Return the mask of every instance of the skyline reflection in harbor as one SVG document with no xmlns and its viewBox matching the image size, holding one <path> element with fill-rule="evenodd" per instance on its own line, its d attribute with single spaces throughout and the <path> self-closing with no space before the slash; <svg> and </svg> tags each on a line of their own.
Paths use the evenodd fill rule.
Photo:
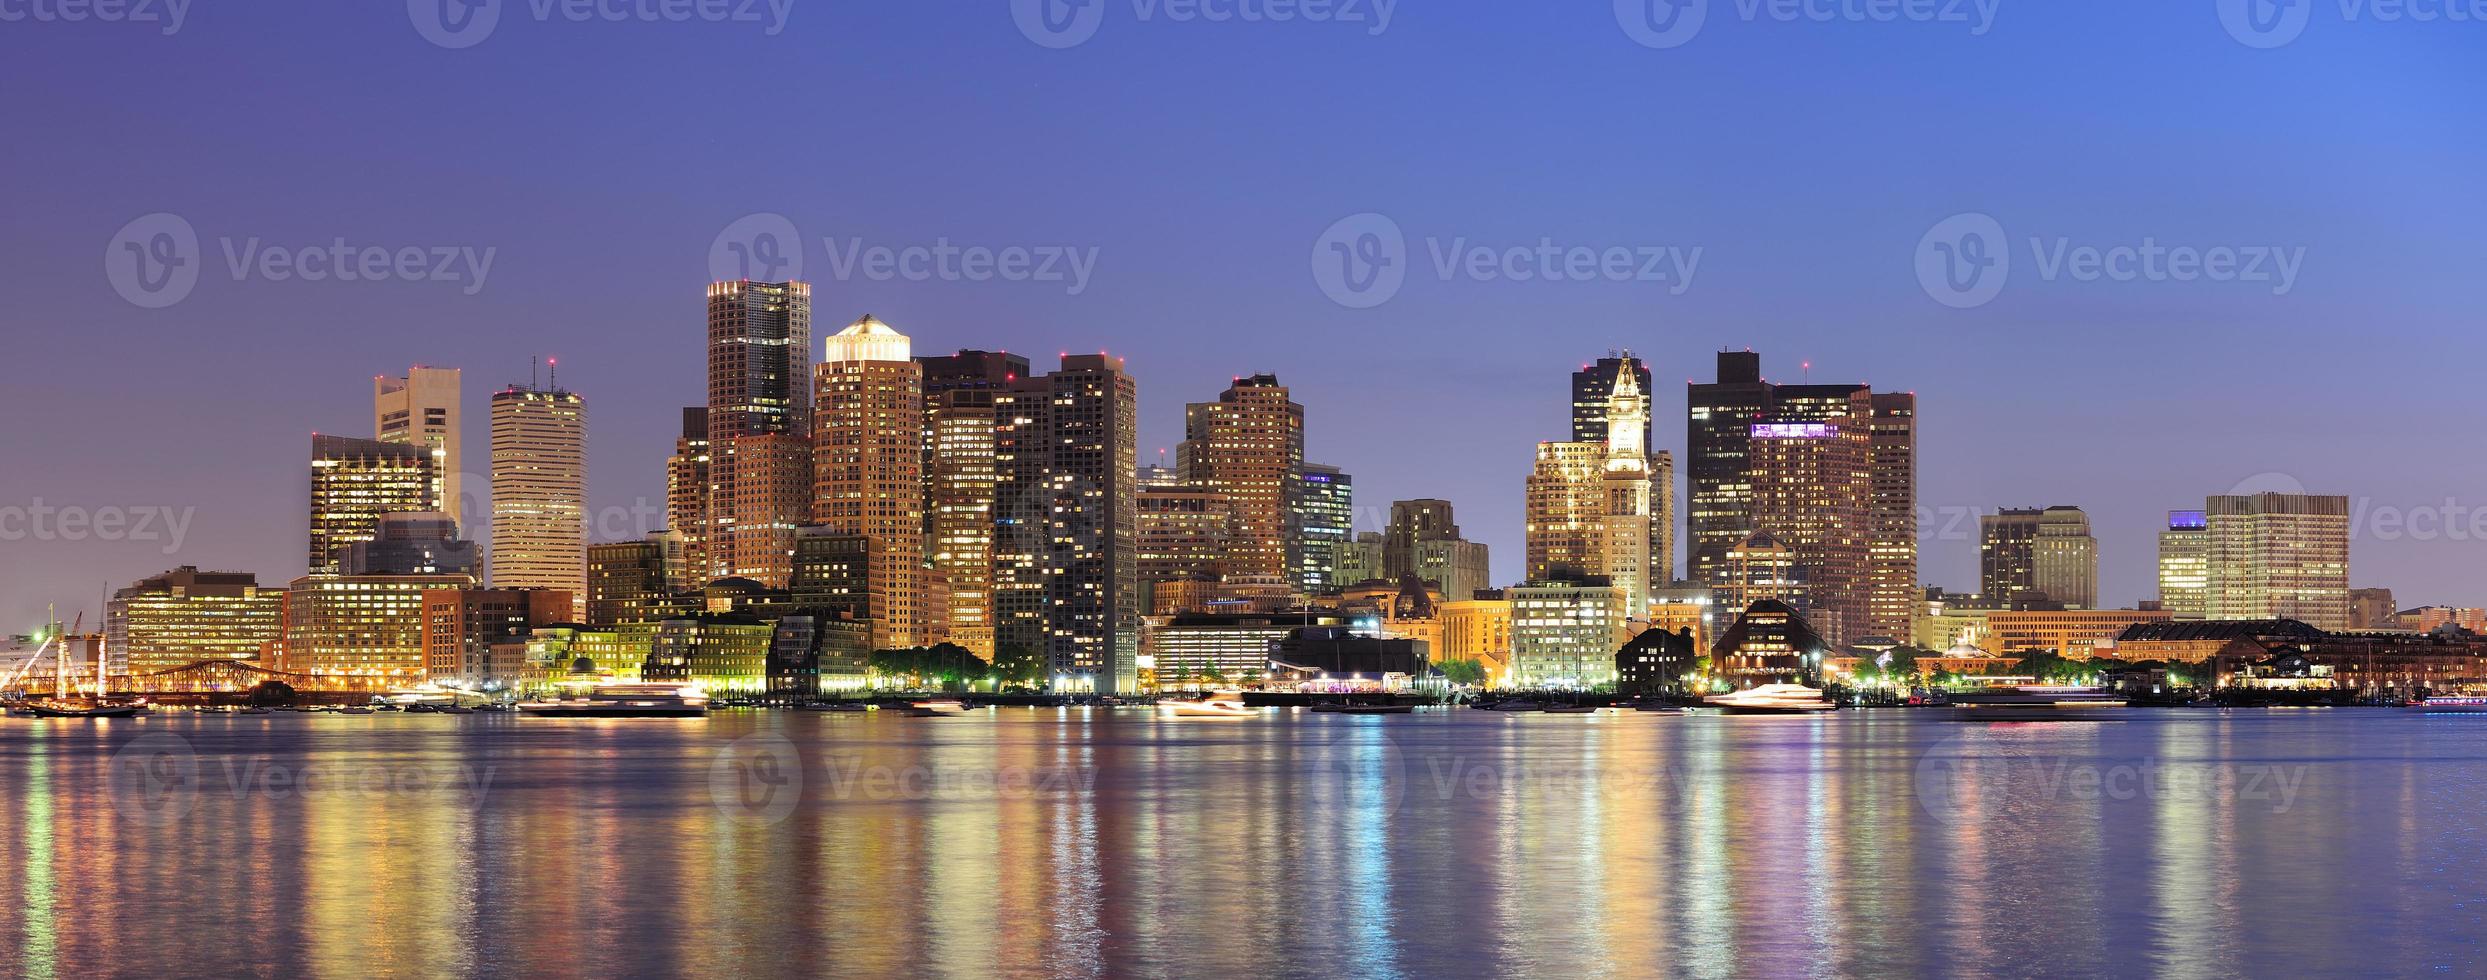
<svg viewBox="0 0 2487 980">
<path fill-rule="evenodd" d="M 1231 725 L 1187 725 L 1115 711 L 999 709 L 941 722 L 780 712 L 722 714 L 700 722 L 531 724 L 507 717 L 238 718 L 168 714 L 134 723 L 10 723 L 0 733 L 11 781 L 0 793 L 0 840 L 13 874 L 0 877 L 10 976 L 159 972 L 750 974 L 1570 974 L 1823 975 L 2010 972 L 2040 963 L 2061 974 L 2344 973 L 2479 969 L 2477 854 L 2487 760 L 2451 719 L 2366 712 L 2160 711 L 2115 724 L 1962 725 L 1870 712 L 1790 719 L 1422 715 L 1384 720 L 1279 712 Z M 154 811 L 130 807 L 126 748 L 164 735 L 195 754 L 195 780 Z M 752 765 L 790 746 L 799 777 Z"/>
</svg>

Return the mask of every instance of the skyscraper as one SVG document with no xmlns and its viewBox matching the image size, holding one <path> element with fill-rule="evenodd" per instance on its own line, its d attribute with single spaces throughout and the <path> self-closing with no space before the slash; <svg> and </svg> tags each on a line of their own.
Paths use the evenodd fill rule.
<svg viewBox="0 0 2487 980">
<path fill-rule="evenodd" d="M 563 589 L 573 598 L 569 622 L 582 621 L 586 601 L 584 411 L 580 396 L 552 385 L 538 388 L 531 383 L 525 387 L 514 386 L 495 393 L 490 401 L 492 511 L 489 580 L 496 589 Z"/>
<path fill-rule="evenodd" d="M 1651 372 L 1645 363 L 1628 351 L 1601 358 L 1571 375 L 1572 428 L 1570 441 L 1603 444 L 1609 439 L 1608 415 L 1615 386 L 1621 374 L 1628 374 L 1639 392 L 1646 393 L 1653 390 Z M 1644 446 L 1651 444 L 1651 420 L 1643 418 L 1641 439 Z"/>
<path fill-rule="evenodd" d="M 1303 466 L 1304 410 L 1274 376 L 1265 374 L 1235 379 L 1216 401 L 1188 405 L 1186 415 L 1186 438 L 1178 450 L 1178 467 L 1186 481 L 1227 496 L 1235 513 L 1235 536 L 1228 553 L 1225 575 L 1231 578 L 1289 581 L 1286 509 L 1288 486 Z"/>
<path fill-rule="evenodd" d="M 1299 590 L 1310 593 L 1330 592 L 1346 584 L 1337 580 L 1336 569 L 1340 549 L 1352 539 L 1354 510 L 1352 477 L 1336 467 L 1305 463 L 1290 482 L 1288 498 L 1288 567 Z"/>
<path fill-rule="evenodd" d="M 832 534 L 860 535 L 869 541 L 866 573 L 871 640 L 876 650 L 924 646 L 946 637 L 947 618 L 929 614 L 937 603 L 925 583 L 925 517 L 923 367 L 913 359 L 910 339 L 868 314 L 826 341 L 818 371 L 815 399 L 815 485 L 813 521 Z"/>
<path fill-rule="evenodd" d="M 1160 588 L 1171 583 L 1214 582 L 1233 531 L 1232 508 L 1224 495 L 1200 487 L 1178 486 L 1141 488 L 1137 495 L 1137 567 L 1142 587 L 1142 605 L 1148 616 L 1207 611 L 1168 599 L 1178 595 L 1205 594 L 1206 590 L 1172 590 Z"/>
<path fill-rule="evenodd" d="M 1605 514 L 1604 465 L 1607 447 L 1602 443 L 1543 442 L 1538 447 L 1536 462 L 1526 485 L 1525 533 L 1527 582 L 1583 582 L 1606 573 L 1603 545 Z"/>
<path fill-rule="evenodd" d="M 1688 385 L 1687 469 L 1690 489 L 1688 558 L 1693 579 L 1723 585 L 1727 555 L 1756 531 L 1750 511 L 1751 485 L 1746 459 L 1754 423 L 1762 421 L 1772 407 L 1773 387 L 1762 379 L 1759 354 L 1749 351 L 1718 353 L 1715 382 Z"/>
<path fill-rule="evenodd" d="M 438 511 L 463 520 L 468 509 L 463 496 L 460 407 L 461 385 L 459 369 L 417 366 L 400 378 L 374 378 L 374 439 L 384 443 L 418 446 L 430 451 L 438 484 L 435 504 L 421 509 Z"/>
<path fill-rule="evenodd" d="M 1870 593 L 1867 632 L 1907 642 L 1913 635 L 1921 595 L 1918 582 L 1919 534 L 1916 507 L 1916 397 L 1914 393 L 1876 393 L 1871 396 L 1872 487 L 1868 537 Z"/>
<path fill-rule="evenodd" d="M 1867 635 L 1873 584 L 1870 566 L 1872 502 L 1870 410 L 1860 389 L 1850 403 L 1854 409 L 1846 415 L 1817 416 L 1817 421 L 1753 424 L 1747 453 L 1751 487 L 1749 505 L 1755 525 L 1789 551 L 1795 594 L 1788 600 L 1833 643 L 1853 643 Z"/>
<path fill-rule="evenodd" d="M 705 583 L 715 575 L 706 544 L 712 488 L 707 408 L 689 407 L 682 409 L 682 429 L 667 465 L 667 515 L 669 531 L 679 537 L 683 573 L 675 584 L 687 589 Z"/>
<path fill-rule="evenodd" d="M 2295 619 L 2324 630 L 2346 630 L 2350 627 L 2349 604 L 2350 520 L 2347 496 L 2263 493 L 2209 497 L 2205 507 L 2210 545 L 2206 616 L 2214 620 Z"/>
<path fill-rule="evenodd" d="M 2016 598 L 2036 589 L 2035 539 L 2044 510 L 2039 508 L 2005 508 L 1980 517 L 1981 544 L 1980 548 L 1981 594 L 1986 602 L 1997 608 L 2005 608 Z"/>
<path fill-rule="evenodd" d="M 950 640 L 990 660 L 994 654 L 993 561 L 995 470 L 995 395 L 1029 373 L 1028 359 L 1011 353 L 963 350 L 953 355 L 918 357 L 924 369 L 927 500 L 925 504 L 931 585 L 946 592 Z"/>
<path fill-rule="evenodd" d="M 350 545 L 375 540 L 381 514 L 439 511 L 441 487 L 436 452 L 413 445 L 316 434 L 312 440 L 308 564 L 311 574 L 338 574 Z"/>
<path fill-rule="evenodd" d="M 2031 544 L 2034 588 L 2055 602 L 2077 609 L 2097 609 L 2097 543 L 2085 513 L 2079 507 L 2049 507 L 2041 516 Z"/>
<path fill-rule="evenodd" d="M 1100 354 L 1064 356 L 1055 374 L 1021 378 L 996 396 L 996 466 L 995 597 L 997 646 L 1025 645 L 1045 657 L 1055 688 L 1113 693 L 1136 690 L 1139 617 L 1137 526 L 1137 387 L 1119 358 Z"/>
<path fill-rule="evenodd" d="M 1628 620 L 1647 620 L 1651 592 L 1663 583 L 1664 576 L 1654 565 L 1651 550 L 1653 539 L 1652 482 L 1646 440 L 1650 430 L 1649 401 L 1631 369 L 1619 363 L 1605 414 L 1607 437 L 1602 469 L 1604 515 L 1601 547 L 1604 554 L 1602 576 L 1624 592 L 1623 616 Z"/>
<path fill-rule="evenodd" d="M 1853 503 L 1860 512 L 1853 530 L 1860 544 L 1825 543 L 1839 552 L 1835 577 L 1860 584 L 1838 601 L 1864 604 L 1857 619 L 1841 614 L 1838 627 L 1816 620 L 1817 628 L 1850 630 L 1841 642 L 1857 640 L 1856 629 L 1900 638 L 1913 615 L 1917 557 L 1915 510 L 1916 405 L 1913 394 L 1876 394 L 1863 384 L 1776 385 L 1762 378 L 1759 355 L 1749 350 L 1720 352 L 1715 382 L 1688 386 L 1690 576 L 1720 589 L 1734 584 L 1728 558 L 1760 530 L 1797 554 L 1800 566 L 1821 567 L 1827 556 L 1804 556 L 1812 536 L 1798 528 L 1773 527 L 1756 519 L 1754 509 L 1759 489 L 1749 456 L 1759 439 L 1809 438 L 1817 431 L 1845 443 L 1852 431 L 1864 437 L 1863 466 L 1849 477 L 1863 484 L 1797 492 L 1836 492 L 1843 506 Z M 1803 516 L 1783 505 L 1789 494 L 1781 491 L 1783 516 Z M 1772 442 L 1784 450 L 1823 448 Z"/>
<path fill-rule="evenodd" d="M 711 487 L 705 547 L 712 567 L 710 577 L 745 576 L 777 589 L 789 581 L 796 528 L 810 521 L 815 487 L 811 446 L 810 285 L 799 282 L 768 283 L 744 280 L 713 283 L 708 290 L 708 421 Z"/>
<path fill-rule="evenodd" d="M 2167 528 L 2159 536 L 2158 569 L 2159 598 L 2164 608 L 2180 620 L 2205 619 L 2208 605 L 2209 557 L 2210 552 L 2207 516 L 2204 511 L 2171 511 L 2168 516 Z"/>
</svg>

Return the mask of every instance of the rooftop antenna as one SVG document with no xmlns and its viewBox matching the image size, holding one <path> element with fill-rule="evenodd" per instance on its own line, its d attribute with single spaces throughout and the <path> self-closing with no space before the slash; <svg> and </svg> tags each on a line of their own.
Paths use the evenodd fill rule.
<svg viewBox="0 0 2487 980">
<path fill-rule="evenodd" d="M 558 390 L 557 369 L 558 359 L 554 357 L 547 357 L 548 386 L 553 390 Z"/>
</svg>

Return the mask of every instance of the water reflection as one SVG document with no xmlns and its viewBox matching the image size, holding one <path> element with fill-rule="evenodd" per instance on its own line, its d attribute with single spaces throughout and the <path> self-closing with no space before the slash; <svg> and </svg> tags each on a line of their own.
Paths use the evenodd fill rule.
<svg viewBox="0 0 2487 980">
<path fill-rule="evenodd" d="M 2146 712 L 2120 723 L 1970 726 L 1894 711 L 1792 719 L 1443 713 L 1379 719 L 1278 712 L 1236 723 L 1185 723 L 1134 712 L 997 710 L 959 719 L 748 713 L 691 721 L 546 722 L 512 717 L 158 717 L 123 723 L 0 722 L 0 974 L 32 976 L 196 972 L 971 975 L 1829 975 L 2056 971 L 2180 976 L 2359 971 L 2385 961 L 2475 975 L 2486 895 L 2472 868 L 2487 812 L 2487 729 L 2389 712 Z M 115 755 L 144 735 L 178 735 L 199 766 L 173 818 L 132 817 Z M 717 787 L 718 764 L 762 736 L 781 736 L 798 757 L 800 791 L 785 808 Z"/>
</svg>

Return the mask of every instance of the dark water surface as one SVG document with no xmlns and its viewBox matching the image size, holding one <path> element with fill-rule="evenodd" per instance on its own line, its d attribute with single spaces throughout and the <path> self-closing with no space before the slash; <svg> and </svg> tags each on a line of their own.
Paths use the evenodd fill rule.
<svg viewBox="0 0 2487 980">
<path fill-rule="evenodd" d="M 2121 723 L 1969 726 L 1901 710 L 1806 718 L 1500 715 L 1472 710 L 1368 719 L 1281 711 L 1241 722 L 1162 720 L 1140 711 L 997 709 L 958 719 L 749 711 L 696 720 L 552 720 L 502 716 L 161 716 L 112 723 L 0 719 L 0 975 L 672 975 L 1702 976 L 2487 974 L 2487 720 L 2392 711 L 2140 711 Z"/>
</svg>

